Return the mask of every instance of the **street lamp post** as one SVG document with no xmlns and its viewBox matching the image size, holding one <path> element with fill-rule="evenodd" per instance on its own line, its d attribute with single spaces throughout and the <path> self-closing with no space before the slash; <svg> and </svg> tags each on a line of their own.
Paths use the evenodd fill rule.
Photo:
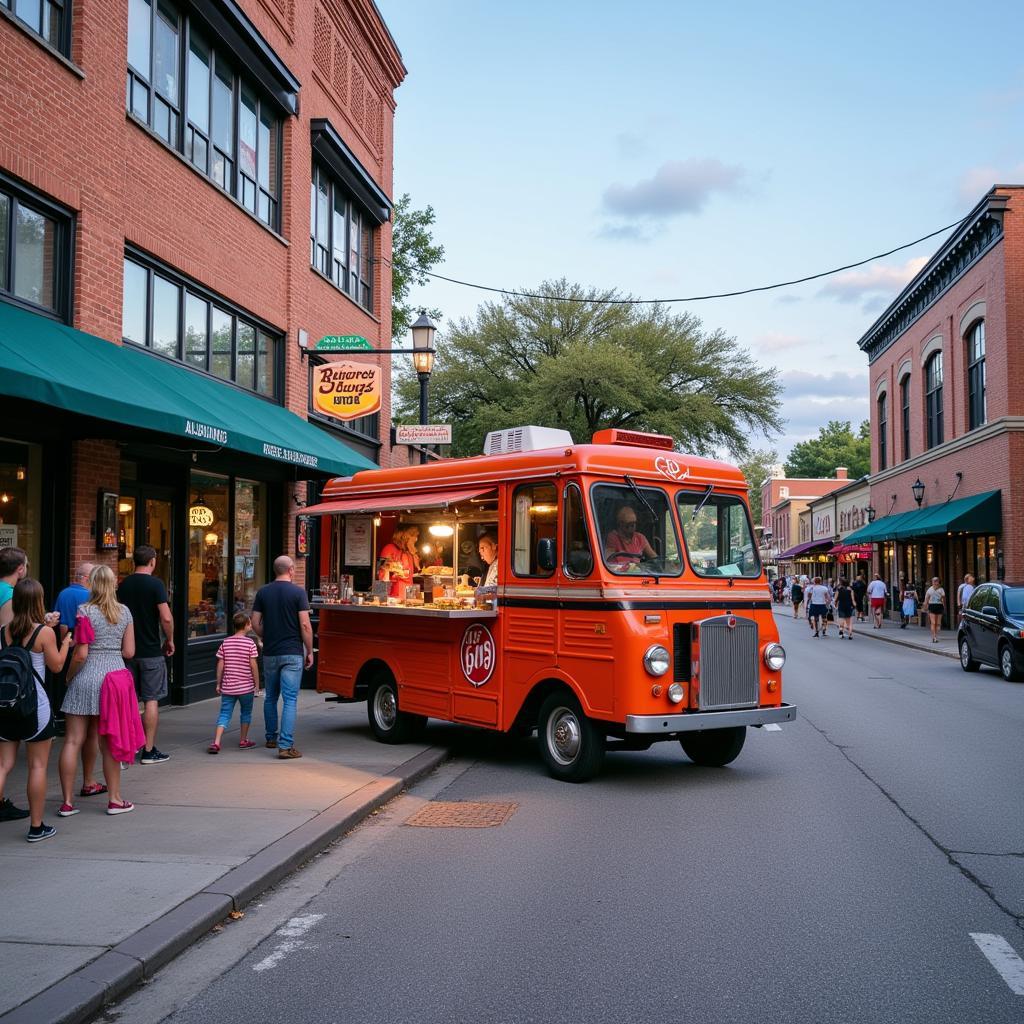
<svg viewBox="0 0 1024 1024">
<path fill-rule="evenodd" d="M 428 425 L 428 391 L 430 375 L 432 371 L 434 358 L 433 342 L 437 327 L 425 311 L 421 309 L 419 318 L 412 324 L 411 329 L 413 340 L 413 365 L 417 372 L 419 383 L 419 417 L 420 425 Z M 420 457 L 421 465 L 426 463 L 426 450 L 421 446 Z"/>
</svg>

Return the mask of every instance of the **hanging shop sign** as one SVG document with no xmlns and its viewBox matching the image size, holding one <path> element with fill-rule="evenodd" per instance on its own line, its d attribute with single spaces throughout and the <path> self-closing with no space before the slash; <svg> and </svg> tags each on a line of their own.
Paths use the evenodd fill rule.
<svg viewBox="0 0 1024 1024">
<path fill-rule="evenodd" d="M 368 364 L 343 361 L 319 365 L 312 368 L 313 380 L 311 399 L 315 412 L 344 421 L 359 418 L 380 411 L 382 399 L 382 372 L 380 367 Z"/>
<path fill-rule="evenodd" d="M 452 441 L 452 424 L 442 424 L 426 425 L 409 424 L 407 425 L 397 425 L 395 429 L 396 444 L 411 445 L 450 445 Z"/>
<path fill-rule="evenodd" d="M 317 353 L 327 352 L 372 351 L 373 347 L 370 341 L 363 337 L 355 335 L 346 335 L 342 336 L 335 335 L 322 337 L 313 347 Z"/>
</svg>

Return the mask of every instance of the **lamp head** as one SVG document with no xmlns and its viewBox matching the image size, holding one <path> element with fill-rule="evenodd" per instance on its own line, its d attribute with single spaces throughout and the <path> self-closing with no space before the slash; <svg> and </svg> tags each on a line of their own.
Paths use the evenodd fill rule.
<svg viewBox="0 0 1024 1024">
<path fill-rule="evenodd" d="M 914 499 L 918 507 L 921 506 L 925 489 L 925 485 L 921 482 L 919 476 L 911 487 Z"/>
</svg>

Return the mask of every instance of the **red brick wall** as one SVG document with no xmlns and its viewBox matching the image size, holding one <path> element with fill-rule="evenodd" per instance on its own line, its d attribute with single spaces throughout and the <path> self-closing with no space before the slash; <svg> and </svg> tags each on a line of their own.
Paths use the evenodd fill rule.
<svg viewBox="0 0 1024 1024">
<path fill-rule="evenodd" d="M 116 569 L 117 551 L 97 551 L 97 532 L 100 525 L 96 522 L 99 491 L 120 492 L 120 452 L 117 443 L 97 440 L 73 441 L 71 501 L 72 531 L 69 565 L 73 566 L 85 561 L 107 564 Z"/>
</svg>

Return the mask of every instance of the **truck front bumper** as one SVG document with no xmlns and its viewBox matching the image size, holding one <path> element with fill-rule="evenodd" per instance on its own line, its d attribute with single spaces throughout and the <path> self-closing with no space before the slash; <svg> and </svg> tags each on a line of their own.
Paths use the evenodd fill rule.
<svg viewBox="0 0 1024 1024">
<path fill-rule="evenodd" d="M 746 726 L 759 726 L 793 721 L 796 717 L 796 705 L 783 704 L 778 707 L 760 708 L 726 711 L 653 716 L 649 715 L 626 715 L 625 728 L 626 734 L 661 735 Z"/>
</svg>

